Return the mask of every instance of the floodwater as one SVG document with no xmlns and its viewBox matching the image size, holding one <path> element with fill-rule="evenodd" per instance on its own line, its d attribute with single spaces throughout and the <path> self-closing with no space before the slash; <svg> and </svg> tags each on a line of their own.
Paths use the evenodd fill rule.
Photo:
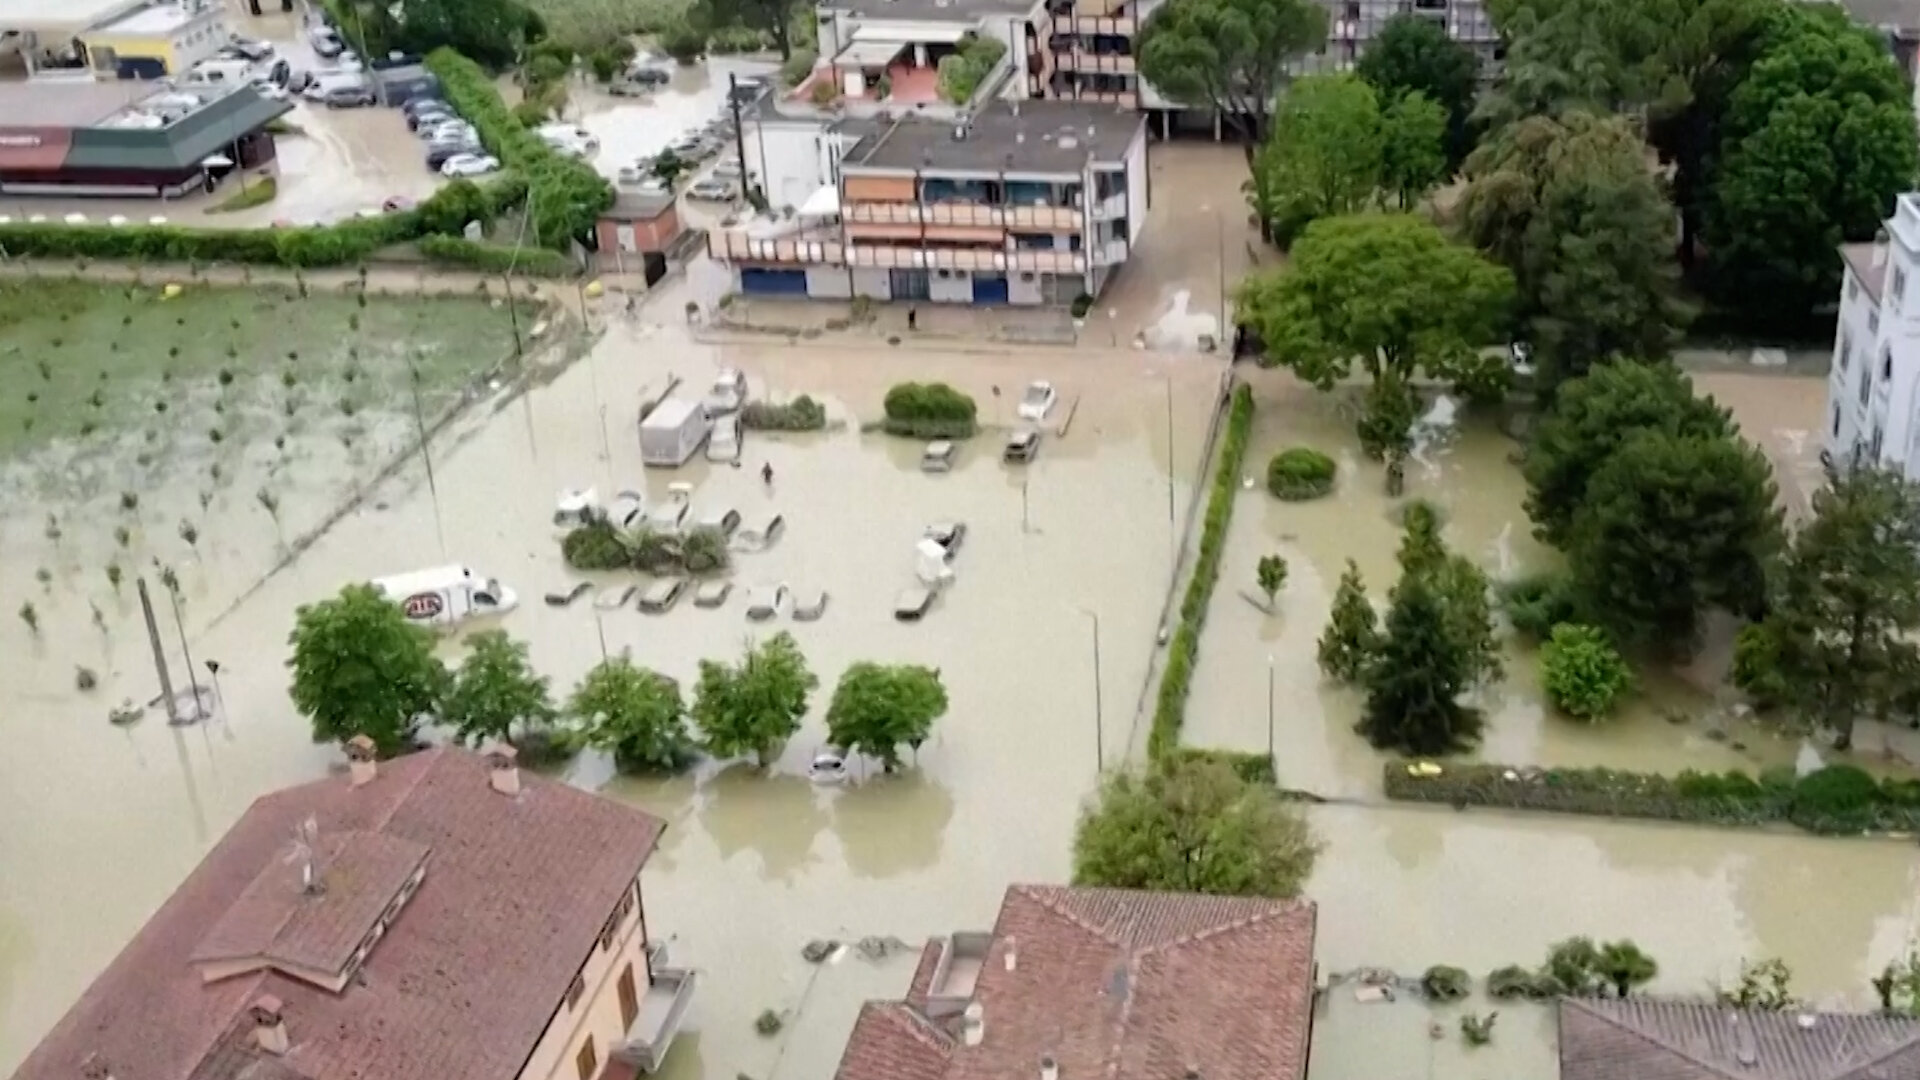
<svg viewBox="0 0 1920 1080">
<path fill-rule="evenodd" d="M 830 1068 L 859 999 L 903 989 L 907 972 L 853 958 L 822 972 L 797 955 L 811 937 L 897 936 L 905 941 L 989 924 L 1008 882 L 1064 878 L 1074 817 L 1103 753 L 1113 760 L 1128 742 L 1165 595 L 1173 539 L 1168 503 L 1184 521 L 1220 371 L 1213 363 L 1123 352 L 995 359 L 925 350 L 695 344 L 679 322 L 685 295 L 672 290 L 635 316 L 595 314 L 613 325 L 591 355 L 529 394 L 480 403 L 433 447 L 433 487 L 418 459 L 366 490 L 366 500 L 255 591 L 247 592 L 293 539 L 321 520 L 344 491 L 287 487 L 278 530 L 238 483 L 210 506 L 197 559 L 160 527 L 128 561 L 145 567 L 149 552 L 179 569 L 194 661 L 218 660 L 223 719 L 181 730 L 152 713 L 129 730 L 106 724 L 109 704 L 155 694 L 133 604 L 113 597 L 98 571 L 101 539 L 66 538 L 56 561 L 42 524 L 58 507 L 27 491 L 0 531 L 0 601 L 32 595 L 43 616 L 38 637 L 12 616 L 0 621 L 0 735 L 11 747 L 0 773 L 0 1066 L 10 1069 L 239 812 L 262 791 L 322 775 L 338 752 L 314 745 L 285 698 L 284 643 L 296 604 L 330 595 L 347 582 L 454 561 L 502 579 L 524 599 L 503 621 L 563 694 L 607 647 L 691 683 L 699 658 L 734 656 L 748 638 L 791 629 L 823 682 L 812 720 L 767 774 L 714 766 L 671 780 L 614 779 L 600 759 L 576 761 L 568 779 L 656 811 L 672 823 L 648 876 L 649 923 L 707 977 L 694 1014 L 698 1035 L 675 1050 L 666 1071 L 677 1080 Z M 694 506 L 786 515 L 786 536 L 768 552 L 739 556 L 733 602 L 714 612 L 683 605 L 665 616 L 544 607 L 538 597 L 569 582 L 549 519 L 560 487 L 641 488 L 662 496 L 669 481 L 697 484 Z M 642 470 L 631 424 L 640 392 L 677 373 L 698 394 L 719 363 L 744 367 L 757 393 L 815 393 L 845 425 L 822 435 L 747 438 L 745 469 Z M 822 738 L 821 713 L 838 673 L 853 660 L 917 662 L 942 668 L 952 708 L 907 773 L 838 790 L 815 789 L 800 773 Z M 874 417 L 888 384 L 941 377 L 977 396 L 985 423 L 1006 426 L 1022 384 L 1049 377 L 1077 407 L 1069 436 L 1050 440 L 1023 474 L 1000 466 L 992 432 L 967 445 L 952 474 L 921 475 L 915 445 L 861 433 L 852 416 Z M 969 524 L 955 583 L 920 625 L 894 623 L 890 600 L 913 577 L 913 541 L 940 518 Z M 747 623 L 741 589 L 760 581 L 827 590 L 831 603 L 820 622 Z M 162 523 L 196 498 L 199 476 L 153 480 L 142 501 Z M 754 1035 L 751 1020 L 767 1007 L 806 1019 L 775 1040 Z M 101 666 L 102 688 L 84 696 L 72 687 L 75 664 Z M 73 564 L 43 588 L 31 568 Z M 770 494 L 757 477 L 763 460 L 777 470 Z M 105 632 L 90 623 L 88 600 L 101 604 Z"/>
<path fill-rule="evenodd" d="M 686 134 L 696 134 L 706 123 L 726 114 L 729 77 L 769 76 L 778 66 L 765 60 L 736 57 L 715 57 L 696 65 L 674 65 L 670 84 L 646 96 L 621 98 L 609 95 L 595 83 L 577 81 L 569 87 L 569 117 L 592 133 L 601 143 L 592 163 L 610 179 L 637 158 L 653 156 Z M 738 156 L 732 146 L 721 151 L 720 160 Z"/>
<path fill-rule="evenodd" d="M 1357 561 L 1378 604 L 1393 583 L 1400 525 L 1376 466 L 1360 457 L 1350 422 L 1333 401 L 1277 372 L 1252 372 L 1258 410 L 1245 478 L 1262 477 L 1267 459 L 1286 445 L 1311 445 L 1332 453 L 1342 465 L 1338 490 L 1325 500 L 1281 503 L 1256 482 L 1239 496 L 1187 714 L 1186 743 L 1264 752 L 1271 740 L 1282 785 L 1360 803 L 1315 807 L 1310 814 L 1327 847 L 1307 892 L 1320 903 L 1320 959 L 1329 972 L 1376 964 L 1415 974 L 1438 962 L 1481 974 L 1507 963 L 1537 964 L 1552 941 L 1576 934 L 1632 938 L 1660 961 L 1659 990 L 1689 994 L 1736 974 L 1742 957 L 1783 956 L 1796 973 L 1796 989 L 1810 997 L 1857 1003 L 1869 994 L 1867 979 L 1906 948 L 1914 931 L 1916 866 L 1912 845 L 1380 804 L 1382 757 L 1351 730 L 1362 702 L 1355 692 L 1322 684 L 1314 649 L 1346 558 Z M 1482 695 L 1489 725 L 1478 758 L 1509 763 L 1615 767 L 1665 772 L 1793 764 L 1802 744 L 1734 718 L 1710 696 L 1672 676 L 1651 677 L 1620 715 L 1600 726 L 1581 725 L 1554 714 L 1542 704 L 1530 649 L 1509 649 L 1506 680 Z M 1550 564 L 1551 555 L 1532 540 L 1521 504 L 1523 484 L 1507 459 L 1514 446 L 1483 418 L 1458 417 L 1422 431 L 1406 492 L 1441 506 L 1447 540 L 1498 579 Z M 1290 575 L 1275 616 L 1264 616 L 1239 594 L 1252 592 L 1256 559 L 1274 551 L 1288 559 Z M 1328 1076 L 1361 1076 L 1363 1071 L 1330 1068 Z"/>
</svg>

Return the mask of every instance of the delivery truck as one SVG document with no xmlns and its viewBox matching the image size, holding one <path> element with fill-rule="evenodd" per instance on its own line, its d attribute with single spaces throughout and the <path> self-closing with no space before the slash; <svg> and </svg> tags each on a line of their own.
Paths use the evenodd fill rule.
<svg viewBox="0 0 1920 1080">
<path fill-rule="evenodd" d="M 468 568 L 455 565 L 377 579 L 371 582 L 382 594 L 399 605 L 409 620 L 420 624 L 449 625 L 469 618 L 504 613 L 517 606 L 517 594 L 494 579 L 476 574 Z"/>
<path fill-rule="evenodd" d="M 639 427 L 641 453 L 643 464 L 650 467 L 677 467 L 684 464 L 698 452 L 711 434 L 713 423 L 711 416 L 702 402 L 686 399 L 669 399 L 659 404 L 644 416 Z"/>
</svg>

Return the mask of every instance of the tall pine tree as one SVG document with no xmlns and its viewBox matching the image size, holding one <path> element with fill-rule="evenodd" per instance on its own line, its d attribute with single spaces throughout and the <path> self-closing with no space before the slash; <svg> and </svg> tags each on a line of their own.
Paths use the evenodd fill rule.
<svg viewBox="0 0 1920 1080">
<path fill-rule="evenodd" d="M 1368 669 L 1368 700 L 1358 729 L 1376 748 L 1423 756 L 1444 754 L 1467 748 L 1478 739 L 1482 723 L 1478 713 L 1461 705 L 1457 699 L 1470 680 L 1470 659 L 1449 630 L 1446 606 L 1435 584 L 1424 574 L 1406 574 L 1396 588 L 1378 658 Z"/>
<path fill-rule="evenodd" d="M 1334 598 L 1329 622 L 1318 643 L 1318 664 L 1324 674 L 1340 682 L 1353 683 L 1361 681 L 1369 662 L 1378 649 L 1380 641 L 1377 615 L 1367 595 L 1364 581 L 1355 560 L 1348 559 Z"/>
</svg>

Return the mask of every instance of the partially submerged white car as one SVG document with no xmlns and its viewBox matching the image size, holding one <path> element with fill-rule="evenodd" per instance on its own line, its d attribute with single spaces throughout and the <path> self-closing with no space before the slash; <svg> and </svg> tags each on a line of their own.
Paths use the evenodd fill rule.
<svg viewBox="0 0 1920 1080">
<path fill-rule="evenodd" d="M 709 413 L 716 416 L 737 411 L 744 405 L 747 398 L 748 386 L 744 373 L 734 368 L 725 368 L 718 373 L 704 402 Z"/>
<path fill-rule="evenodd" d="M 1056 403 L 1058 395 L 1053 385 L 1047 381 L 1034 381 L 1027 386 L 1017 407 L 1017 414 L 1021 419 L 1037 423 L 1045 419 Z"/>
</svg>

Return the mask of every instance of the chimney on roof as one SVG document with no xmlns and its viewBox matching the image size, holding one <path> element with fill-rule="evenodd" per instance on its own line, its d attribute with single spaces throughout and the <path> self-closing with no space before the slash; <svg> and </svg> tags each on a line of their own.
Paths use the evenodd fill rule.
<svg viewBox="0 0 1920 1080">
<path fill-rule="evenodd" d="M 1188 1065 L 1185 1071 L 1185 1080 L 1202 1080 L 1202 1075 L 1198 1065 Z"/>
<path fill-rule="evenodd" d="M 283 1014 L 283 1002 L 276 996 L 269 994 L 255 999 L 248 1012 L 253 1023 L 253 1040 L 258 1048 L 271 1055 L 280 1056 L 288 1052 L 290 1045 L 288 1033 Z"/>
<path fill-rule="evenodd" d="M 113 1075 L 110 1067 L 104 1057 L 96 1052 L 87 1054 L 81 1065 L 81 1069 L 83 1080 L 113 1080 Z"/>
<path fill-rule="evenodd" d="M 1043 1055 L 1040 1060 L 1040 1080 L 1059 1080 L 1059 1068 L 1056 1059 L 1050 1055 Z"/>
<path fill-rule="evenodd" d="M 353 736 L 346 744 L 346 752 L 348 757 L 351 785 L 355 787 L 363 786 L 373 780 L 377 774 L 377 766 L 375 745 L 370 738 L 363 734 Z"/>
<path fill-rule="evenodd" d="M 488 767 L 490 786 L 497 792 L 509 796 L 518 795 L 521 789 L 519 771 L 517 765 L 517 750 L 509 744 L 497 743 L 485 753 L 485 760 Z"/>
<path fill-rule="evenodd" d="M 1010 934 L 1006 939 L 1006 946 L 1003 958 L 1005 971 L 1012 972 L 1017 969 L 1017 939 Z"/>
<path fill-rule="evenodd" d="M 968 1004 L 963 1013 L 963 1041 L 966 1046 L 979 1046 L 984 1036 L 984 1007 L 977 1001 Z"/>
</svg>

